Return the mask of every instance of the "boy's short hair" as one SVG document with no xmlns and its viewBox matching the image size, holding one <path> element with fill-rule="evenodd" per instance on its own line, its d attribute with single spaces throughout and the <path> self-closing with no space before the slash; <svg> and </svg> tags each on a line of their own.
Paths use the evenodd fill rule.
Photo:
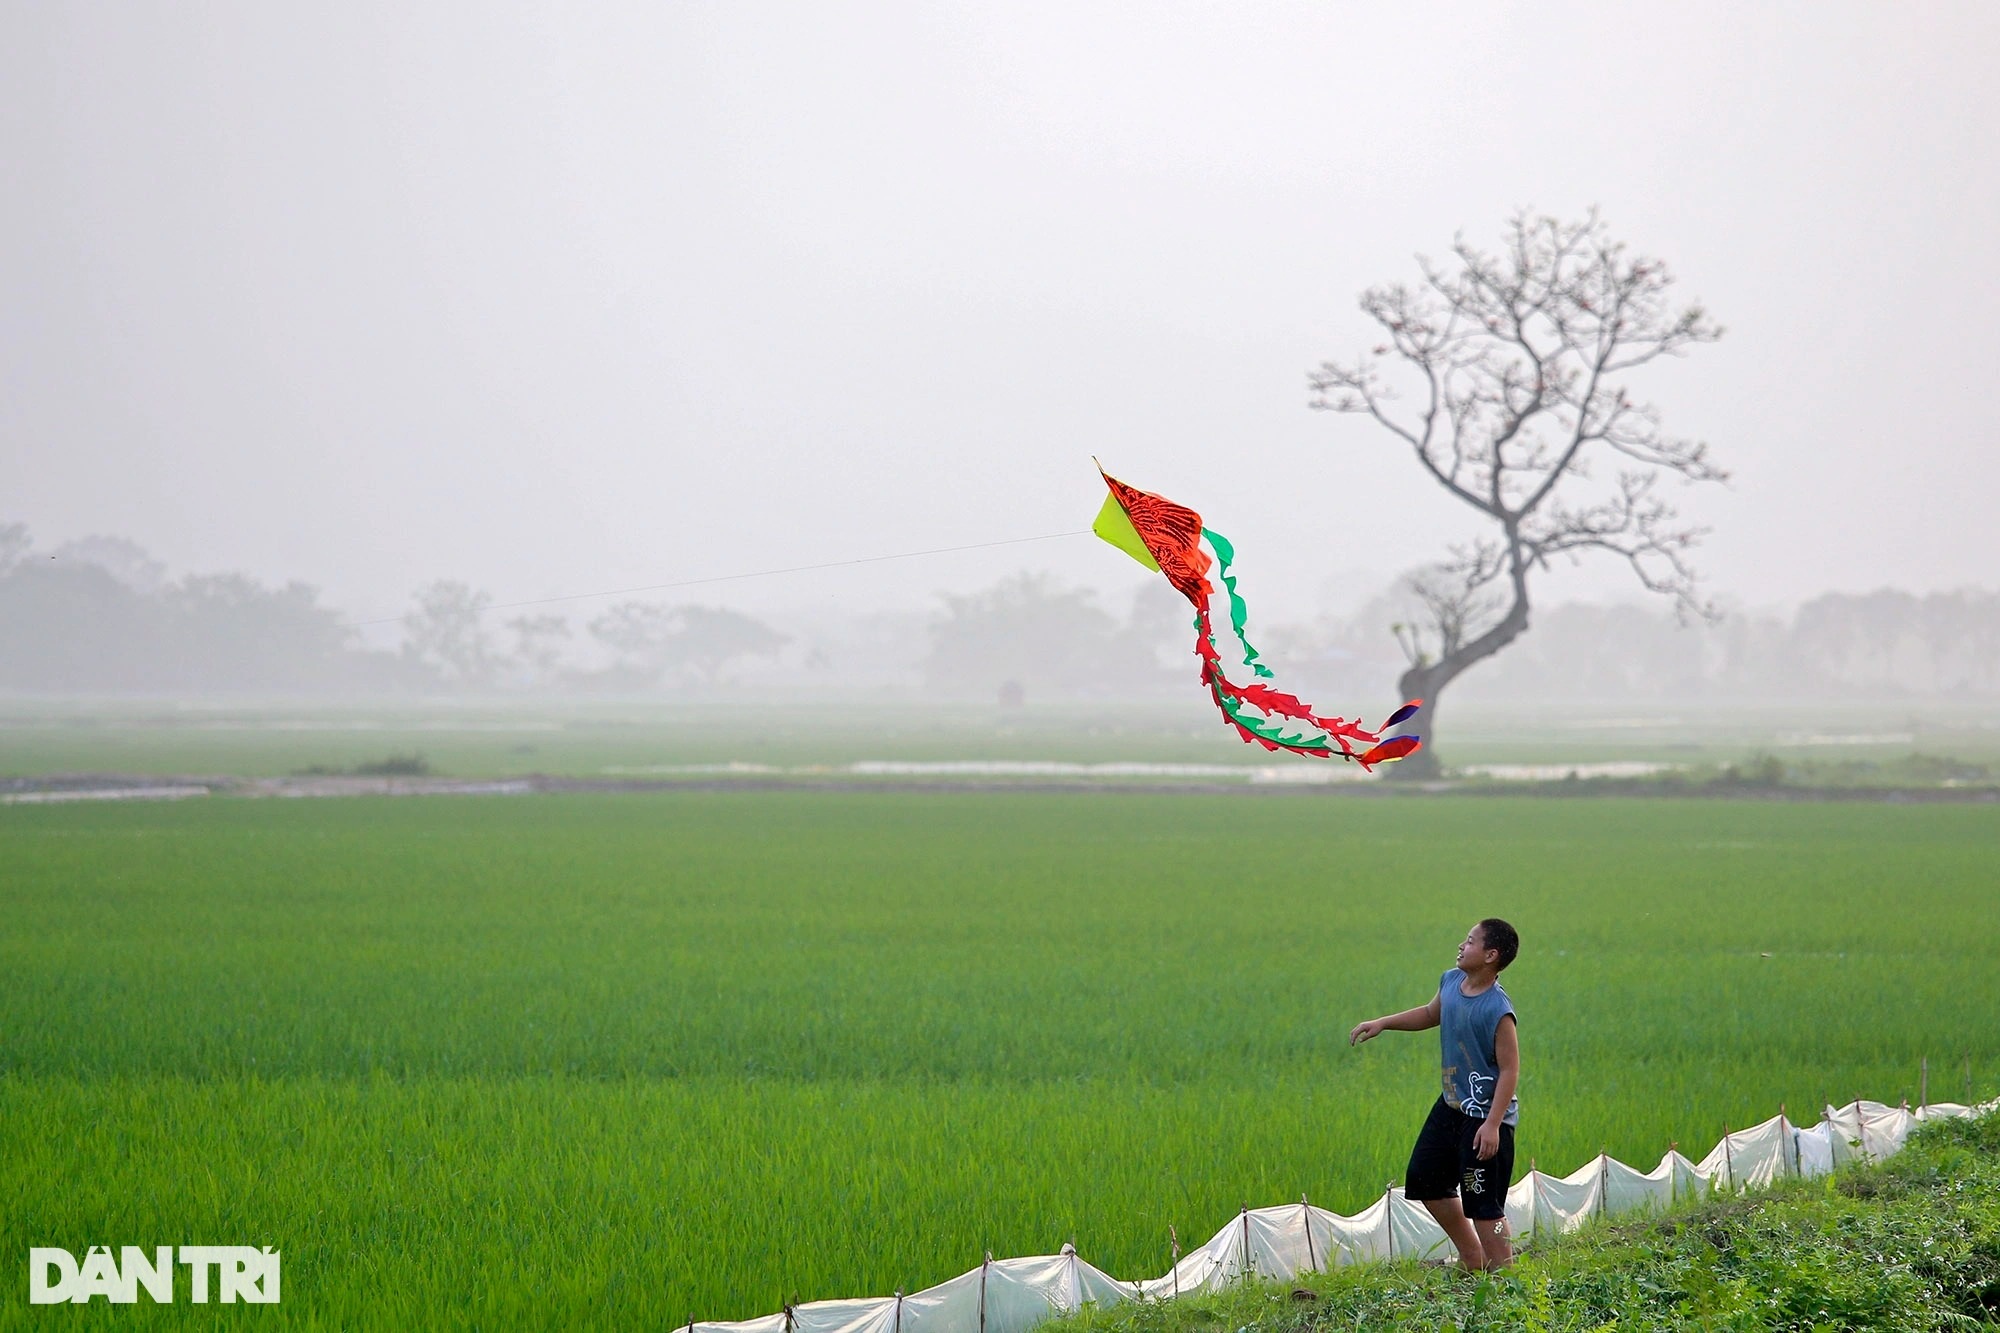
<svg viewBox="0 0 2000 1333">
<path fill-rule="evenodd" d="M 1503 970 L 1517 957 L 1519 946 L 1518 932 L 1507 921 L 1497 918 L 1487 918 L 1480 921 L 1478 925 L 1486 948 L 1498 951 L 1499 955 L 1495 971 Z"/>
</svg>

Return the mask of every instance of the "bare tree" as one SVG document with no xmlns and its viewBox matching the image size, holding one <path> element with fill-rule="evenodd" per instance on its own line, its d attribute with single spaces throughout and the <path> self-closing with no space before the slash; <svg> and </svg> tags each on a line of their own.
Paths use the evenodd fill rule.
<svg viewBox="0 0 2000 1333">
<path fill-rule="evenodd" d="M 587 627 L 591 635 L 613 650 L 618 660 L 613 675 L 622 676 L 627 684 L 651 686 L 657 683 L 671 663 L 673 642 L 679 631 L 679 620 L 674 608 L 662 604 L 628 601 L 611 606 L 592 620 Z"/>
<path fill-rule="evenodd" d="M 1423 667 L 1460 653 L 1469 639 L 1471 627 L 1490 622 L 1505 607 L 1501 597 L 1491 588 L 1492 577 L 1473 578 L 1470 571 L 1454 564 L 1442 564 L 1413 571 L 1400 580 L 1400 590 L 1416 605 L 1412 620 L 1394 622 L 1390 628 L 1410 667 Z"/>
<path fill-rule="evenodd" d="M 1578 223 L 1517 213 L 1499 253 L 1483 252 L 1459 236 L 1448 265 L 1418 258 L 1423 282 L 1371 288 L 1360 304 L 1386 339 L 1350 363 L 1325 362 L 1309 378 L 1315 409 L 1364 415 L 1409 449 L 1432 480 L 1483 518 L 1491 527 L 1419 577 L 1416 591 L 1429 623 L 1398 630 L 1410 664 L 1397 684 L 1402 697 L 1426 701 L 1402 729 L 1424 735 L 1427 747 L 1399 768 L 1404 777 L 1437 774 L 1437 703 L 1445 685 L 1528 629 L 1531 574 L 1548 569 L 1551 557 L 1603 552 L 1624 559 L 1645 589 L 1673 598 L 1683 616 L 1713 618 L 1685 556 L 1705 531 L 1683 522 L 1658 489 L 1662 476 L 1675 474 L 1688 481 L 1723 480 L 1703 444 L 1666 435 L 1655 407 L 1634 400 L 1625 382 L 1632 371 L 1722 334 L 1698 303 L 1677 307 L 1668 299 L 1673 280 L 1661 260 L 1627 255 L 1594 212 Z M 1614 465 L 1615 476 L 1599 483 L 1591 474 L 1600 461 Z"/>
<path fill-rule="evenodd" d="M 443 679 L 455 685 L 477 687 L 489 682 L 496 656 L 485 630 L 483 618 L 491 597 L 464 583 L 439 579 L 417 590 L 417 609 L 403 617 L 405 633 L 404 655 L 438 672 Z"/>
<path fill-rule="evenodd" d="M 514 657 L 531 671 L 536 684 L 544 684 L 554 679 L 560 666 L 562 643 L 571 637 L 571 629 L 565 617 L 553 614 L 516 616 L 505 623 L 515 636 Z"/>
</svg>

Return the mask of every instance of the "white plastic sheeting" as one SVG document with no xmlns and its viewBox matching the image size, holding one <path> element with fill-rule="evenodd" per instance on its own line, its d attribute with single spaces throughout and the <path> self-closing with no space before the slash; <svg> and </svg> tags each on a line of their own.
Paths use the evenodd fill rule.
<svg viewBox="0 0 2000 1333">
<path fill-rule="evenodd" d="M 1080 1259 L 1067 1244 L 1058 1255 L 985 1261 L 980 1267 L 918 1293 L 881 1298 L 820 1301 L 799 1305 L 785 1312 L 745 1321 L 694 1323 L 684 1326 L 688 1333 L 950 1333 L 1028 1329 L 1060 1313 L 1073 1312 L 1088 1303 L 1104 1306 L 1140 1298 L 1139 1286 L 1109 1276 Z"/>
<path fill-rule="evenodd" d="M 753 1320 L 686 1324 L 685 1333 L 1019 1333 L 1057 1315 L 1134 1300 L 1163 1300 L 1223 1288 L 1249 1277 L 1282 1280 L 1355 1263 L 1449 1257 L 1453 1247 L 1425 1208 L 1393 1186 L 1353 1217 L 1300 1203 L 1245 1210 L 1161 1277 L 1134 1282 L 1117 1279 L 1084 1262 L 1068 1244 L 1054 1256 L 992 1260 L 937 1286 L 904 1296 L 811 1302 Z M 1651 1171 L 1642 1172 L 1604 1154 L 1561 1178 L 1530 1169 L 1507 1193 L 1506 1214 L 1517 1241 L 1545 1232 L 1571 1232 L 1595 1218 L 1658 1208 L 1713 1190 L 1757 1189 L 1788 1176 L 1818 1176 L 1849 1162 L 1878 1160 L 1899 1151 L 1912 1128 L 1928 1119 L 1967 1117 L 2000 1109 L 2000 1098 L 1974 1108 L 1947 1102 L 1912 1110 L 1864 1100 L 1825 1109 L 1821 1123 L 1800 1130 L 1782 1115 L 1725 1136 L 1698 1162 L 1670 1150 Z"/>
</svg>

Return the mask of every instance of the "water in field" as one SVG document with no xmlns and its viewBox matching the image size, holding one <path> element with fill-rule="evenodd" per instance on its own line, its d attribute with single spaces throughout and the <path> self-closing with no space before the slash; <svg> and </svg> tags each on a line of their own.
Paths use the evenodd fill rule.
<svg viewBox="0 0 2000 1333">
<path fill-rule="evenodd" d="M 1169 1231 L 1203 1240 L 1240 1207 L 1298 1198 L 1353 1212 L 1396 1177 L 1435 1080 L 1434 1038 L 1393 1036 L 1349 1050 L 1353 1022 L 1426 999 L 1471 919 L 1496 912 L 1520 926 L 1526 950 L 1505 978 L 1522 1017 L 1521 1162 L 1564 1171 L 1600 1150 L 1648 1163 L 1673 1140 L 1698 1153 L 1725 1127 L 1835 1099 L 1918 1096 L 1918 1059 L 1930 1057 L 1932 1097 L 1962 1096 L 1965 1067 L 1988 1096 L 2000 1067 L 1989 941 L 2000 811 L 1990 807 L 1262 797 L 1244 795 L 745 793 L 13 807 L 0 811 L 1 1251 L 39 1244 L 246 1242 L 285 1250 L 284 1320 L 624 1326 L 758 1315 L 787 1301 L 916 1289 L 994 1254 L 1049 1252 L 1065 1241 L 1121 1276 L 1164 1271 Z"/>
</svg>

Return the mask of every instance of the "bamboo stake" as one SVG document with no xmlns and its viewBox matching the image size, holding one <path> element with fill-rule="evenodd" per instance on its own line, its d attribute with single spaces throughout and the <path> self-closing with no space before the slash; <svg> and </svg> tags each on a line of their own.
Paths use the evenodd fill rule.
<svg viewBox="0 0 2000 1333">
<path fill-rule="evenodd" d="M 1302 1216 L 1309 1261 L 1309 1271 L 1320 1271 L 1313 1245 L 1311 1225 L 1312 1218 L 1307 1194 L 1302 1192 L 1301 1200 Z"/>
<path fill-rule="evenodd" d="M 979 1333 L 985 1333 L 986 1323 L 986 1297 L 988 1273 L 992 1262 L 991 1250 L 986 1250 L 981 1269 L 980 1281 L 978 1325 Z"/>
</svg>

